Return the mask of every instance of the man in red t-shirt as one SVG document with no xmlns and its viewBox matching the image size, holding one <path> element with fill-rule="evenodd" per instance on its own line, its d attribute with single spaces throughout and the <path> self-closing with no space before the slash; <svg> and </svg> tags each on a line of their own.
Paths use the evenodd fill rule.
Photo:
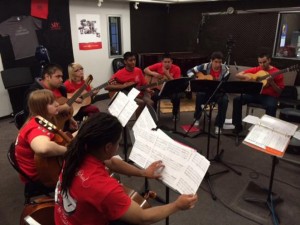
<svg viewBox="0 0 300 225">
<path fill-rule="evenodd" d="M 277 108 L 278 98 L 280 94 L 284 87 L 284 83 L 283 74 L 278 75 L 273 77 L 271 76 L 267 78 L 267 82 L 262 91 L 261 94 L 254 95 L 250 95 L 246 94 L 241 97 L 241 96 L 234 98 L 233 103 L 233 123 L 235 126 L 235 133 L 241 132 L 243 128 L 242 125 L 242 105 L 250 103 L 254 103 L 261 104 L 266 109 L 266 114 L 271 116 L 276 117 L 276 112 Z M 270 74 L 279 71 L 278 69 L 270 65 L 271 59 L 268 54 L 263 53 L 258 56 L 258 61 L 259 67 L 254 67 L 236 74 L 236 77 L 240 79 L 240 80 L 249 81 L 253 80 L 251 75 L 255 74 L 262 70 Z"/>
<path fill-rule="evenodd" d="M 157 82 L 162 80 L 166 80 L 166 81 L 180 78 L 181 76 L 181 71 L 179 66 L 173 64 L 173 61 L 170 55 L 170 54 L 165 53 L 162 57 L 162 61 L 149 66 L 144 69 L 145 74 L 148 79 L 149 84 Z M 179 111 L 180 103 L 180 99 L 177 94 L 174 94 L 170 96 L 171 101 L 173 105 L 173 111 L 172 109 L 173 116 L 177 115 Z M 158 86 L 154 89 L 154 93 L 152 97 L 152 99 L 154 102 L 154 108 L 156 111 L 157 107 L 157 103 L 160 98 L 158 95 L 160 91 L 161 87 L 161 86 L 162 85 Z"/>
<path fill-rule="evenodd" d="M 118 91 L 127 91 L 128 88 L 133 86 L 134 84 L 138 88 L 147 85 L 147 81 L 146 81 L 142 71 L 140 68 L 136 67 L 136 57 L 134 53 L 130 52 L 126 52 L 123 57 L 125 66 L 124 68 L 118 71 L 113 75 L 111 80 L 116 80 L 116 84 L 109 84 L 105 89 L 111 92 Z M 151 90 L 147 87 L 135 100 L 139 106 L 137 110 L 136 114 L 139 115 L 143 109 L 145 105 L 148 105 L 153 106 L 153 102 L 150 95 Z"/>
</svg>

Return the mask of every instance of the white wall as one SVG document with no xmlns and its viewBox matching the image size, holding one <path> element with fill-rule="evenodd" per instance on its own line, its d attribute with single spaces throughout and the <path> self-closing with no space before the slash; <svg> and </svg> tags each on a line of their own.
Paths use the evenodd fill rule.
<svg viewBox="0 0 300 225">
<path fill-rule="evenodd" d="M 10 100 L 8 93 L 8 92 L 4 87 L 2 79 L 2 77 L 1 76 L 0 83 L 0 100 L 1 104 L 0 111 L 0 117 L 6 116 L 11 114 L 13 112 Z M 1 53 L 0 55 L 0 71 L 3 71 L 3 66 L 2 62 Z"/>
<path fill-rule="evenodd" d="M 112 62 L 113 58 L 109 58 L 108 25 L 108 15 L 117 15 L 121 16 L 122 41 L 123 47 L 123 53 L 131 50 L 130 23 L 130 17 L 129 2 L 109 2 L 103 1 L 101 8 L 97 7 L 98 0 L 81 1 L 83 0 L 70 0 L 70 21 L 71 25 L 72 43 L 75 63 L 76 62 L 80 63 L 84 68 L 85 75 L 92 74 L 94 78 L 91 86 L 97 86 L 108 81 L 113 73 L 112 68 Z M 78 31 L 76 21 L 76 14 L 99 14 L 100 16 L 101 31 L 102 45 L 102 49 L 92 50 L 79 50 L 77 33 Z M 100 93 L 106 92 L 102 89 Z"/>
</svg>

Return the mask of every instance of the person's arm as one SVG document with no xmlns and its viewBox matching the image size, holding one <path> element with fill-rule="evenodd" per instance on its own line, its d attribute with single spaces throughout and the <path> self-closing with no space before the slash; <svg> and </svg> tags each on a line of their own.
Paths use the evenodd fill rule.
<svg viewBox="0 0 300 225">
<path fill-rule="evenodd" d="M 199 66 L 196 66 L 192 68 L 187 71 L 187 75 L 188 77 L 192 77 L 196 75 L 195 74 L 199 72 L 200 70 L 201 72 L 201 69 L 202 65 L 197 65 Z"/>
<path fill-rule="evenodd" d="M 185 210 L 193 208 L 198 200 L 198 199 L 197 195 L 181 195 L 173 202 L 165 205 L 159 206 L 154 207 L 146 209 L 142 209 L 138 204 L 133 201 L 132 201 L 130 206 L 126 213 L 120 218 L 121 220 L 129 223 L 138 224 L 151 224 L 162 220 L 176 212 L 180 210 Z"/>
<path fill-rule="evenodd" d="M 274 80 L 275 79 L 271 76 L 267 78 L 267 84 L 265 85 L 269 85 L 280 95 L 282 91 L 282 90 L 276 83 Z"/>
<path fill-rule="evenodd" d="M 251 76 L 246 73 L 244 72 L 246 71 L 242 71 L 236 74 L 236 78 L 241 79 L 239 80 L 247 81 L 251 80 Z"/>
<path fill-rule="evenodd" d="M 66 151 L 67 150 L 66 147 L 58 144 L 53 141 L 52 142 L 48 136 L 40 135 L 34 138 L 33 138 L 30 144 L 31 149 L 37 154 L 43 156 L 52 156 L 63 155 Z"/>
<path fill-rule="evenodd" d="M 149 66 L 148 68 L 147 66 L 144 70 L 144 73 L 148 75 L 152 76 L 156 78 L 162 78 L 162 75 L 155 71 L 150 70 Z"/>
<path fill-rule="evenodd" d="M 152 163 L 149 167 L 144 170 L 145 169 L 140 169 L 132 165 L 131 165 L 124 161 L 116 157 L 112 157 L 111 159 L 104 161 L 105 165 L 112 171 L 118 173 L 130 176 L 134 176 L 152 178 L 160 178 L 161 176 L 159 172 L 164 166 L 162 162 L 163 161 L 157 161 Z"/>
</svg>

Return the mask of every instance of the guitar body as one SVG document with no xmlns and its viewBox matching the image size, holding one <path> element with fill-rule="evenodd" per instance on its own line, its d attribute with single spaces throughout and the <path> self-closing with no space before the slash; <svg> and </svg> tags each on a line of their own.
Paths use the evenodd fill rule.
<svg viewBox="0 0 300 225">
<path fill-rule="evenodd" d="M 263 70 L 258 71 L 257 73 L 253 74 L 245 74 L 251 77 L 251 81 L 252 80 L 256 81 L 261 82 L 263 83 L 263 87 L 266 86 L 267 82 L 267 80 L 266 79 L 271 76 L 269 73 Z"/>
<path fill-rule="evenodd" d="M 71 106 L 70 109 L 68 112 L 62 112 L 55 116 L 56 120 L 56 126 L 61 129 L 63 129 L 66 122 L 67 121 L 73 116 L 73 109 Z M 61 97 L 55 100 L 60 104 L 58 105 L 62 105 L 66 103 L 67 103 L 68 99 L 64 97 Z"/>
<path fill-rule="evenodd" d="M 53 198 L 47 197 L 40 197 L 42 198 L 35 199 L 33 203 L 27 204 L 25 205 L 20 218 L 20 225 L 26 225 L 29 223 L 25 223 L 24 219 L 28 216 L 32 217 L 35 220 L 40 224 L 45 225 L 55 225 L 54 215 L 54 211 L 55 203 Z"/>
<path fill-rule="evenodd" d="M 214 80 L 213 76 L 209 74 L 207 74 L 207 75 L 201 72 L 197 72 L 199 73 L 196 73 L 195 77 L 197 78 L 195 79 L 202 80 Z"/>
<path fill-rule="evenodd" d="M 244 75 L 246 75 L 252 79 L 250 80 L 252 80 L 264 83 L 263 84 L 263 87 L 265 87 L 267 83 L 267 78 L 271 77 L 274 78 L 279 75 L 290 71 L 299 71 L 299 67 L 298 63 L 287 68 L 274 72 L 270 74 L 267 72 L 263 70 L 261 70 L 254 74 L 248 73 Z"/>
<path fill-rule="evenodd" d="M 61 156 L 46 157 L 42 157 L 35 154 L 34 159 L 39 178 L 39 180 L 44 186 L 49 187 L 55 187 L 61 170 L 63 161 L 63 157 Z"/>
<path fill-rule="evenodd" d="M 45 157 L 35 154 L 34 159 L 39 178 L 39 180 L 44 186 L 49 187 L 55 187 L 63 164 L 63 156 L 57 156 Z M 73 137 L 71 133 L 66 133 L 62 131 L 57 129 L 57 127 L 48 121 L 41 117 L 35 119 L 37 122 L 48 130 L 53 133 L 55 133 L 55 137 L 53 141 L 60 145 L 65 146 L 69 143 Z"/>
<path fill-rule="evenodd" d="M 155 83 L 159 83 L 163 80 L 167 80 L 168 79 L 164 76 L 161 76 L 161 78 L 157 78 L 148 74 L 145 74 L 145 78 L 148 84 L 151 85 Z M 152 87 L 155 88 L 159 90 L 161 90 L 162 85 L 158 85 L 160 86 L 156 86 Z"/>
<path fill-rule="evenodd" d="M 74 102 L 72 105 L 73 111 L 73 115 L 71 116 L 75 116 L 77 114 L 81 107 L 86 106 L 91 104 L 92 100 L 91 96 L 87 96 L 86 99 L 85 97 L 81 103 Z M 68 93 L 68 98 L 71 98 L 73 95 L 73 93 Z"/>
</svg>

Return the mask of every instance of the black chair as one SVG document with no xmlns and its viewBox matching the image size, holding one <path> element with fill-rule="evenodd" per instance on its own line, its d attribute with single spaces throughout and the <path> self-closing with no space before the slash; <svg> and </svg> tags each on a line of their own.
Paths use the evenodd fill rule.
<svg viewBox="0 0 300 225">
<path fill-rule="evenodd" d="M 19 112 L 14 115 L 14 123 L 18 130 L 19 129 L 22 127 L 26 120 L 27 119 L 25 114 L 24 110 L 23 110 Z"/>
<path fill-rule="evenodd" d="M 112 62 L 113 72 L 115 73 L 119 70 L 125 67 L 124 60 L 123 58 L 115 58 L 115 60 L 114 58 Z"/>
<path fill-rule="evenodd" d="M 29 204 L 31 202 L 31 198 L 38 196 L 43 195 L 50 197 L 51 197 L 50 193 L 54 192 L 54 188 L 50 188 L 46 187 L 42 184 L 31 179 L 22 171 L 18 165 L 17 161 L 15 157 L 15 142 L 11 143 L 10 147 L 8 151 L 7 156 L 9 162 L 16 171 L 21 175 L 28 181 L 25 185 L 24 191 L 25 203 L 25 204 Z"/>
</svg>

